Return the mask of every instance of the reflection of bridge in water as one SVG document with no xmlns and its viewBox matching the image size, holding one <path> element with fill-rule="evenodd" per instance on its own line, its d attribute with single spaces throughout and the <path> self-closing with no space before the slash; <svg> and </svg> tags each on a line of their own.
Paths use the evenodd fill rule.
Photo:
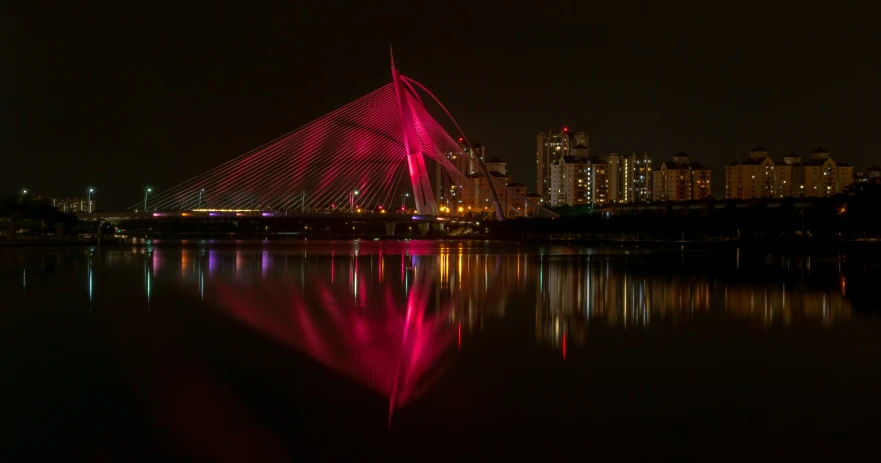
<svg viewBox="0 0 881 463">
<path fill-rule="evenodd" d="M 812 270 L 795 260 L 784 261 L 790 280 L 773 279 L 754 270 L 742 271 L 733 266 L 681 268 L 678 253 L 650 258 L 617 253 L 595 255 L 562 248 L 536 254 L 522 252 L 516 244 L 500 249 L 481 243 L 387 242 L 344 243 L 274 248 L 153 248 L 145 260 L 145 283 L 148 295 L 153 280 L 171 277 L 200 292 L 205 302 L 221 308 L 229 315 L 268 336 L 293 347 L 341 374 L 352 378 L 389 399 L 389 414 L 424 394 L 443 373 L 459 345 L 467 347 L 470 337 L 481 336 L 487 325 L 502 323 L 511 311 L 534 310 L 534 332 L 539 344 L 561 350 L 562 356 L 584 344 L 590 329 L 648 329 L 652 326 L 700 322 L 707 319 L 744 320 L 765 326 L 804 323 L 828 324 L 851 316 L 851 304 L 845 296 L 844 276 L 838 276 L 840 285 L 818 286 L 805 279 Z"/>
<path fill-rule="evenodd" d="M 185 248 L 179 250 L 181 275 L 195 278 L 205 303 L 220 307 L 228 314 L 260 332 L 297 349 L 334 371 L 350 377 L 389 399 L 389 420 L 396 408 L 403 406 L 420 396 L 441 376 L 457 345 L 461 345 L 464 321 L 466 334 L 484 313 L 503 315 L 506 285 L 499 283 L 501 258 L 490 268 L 490 259 L 471 254 L 467 258 L 444 246 L 440 255 L 422 255 L 418 242 L 407 246 L 372 242 L 339 251 L 333 247 L 287 252 L 259 250 L 237 250 L 229 252 L 213 249 L 203 252 Z M 153 271 L 158 273 L 155 262 L 167 261 L 166 250 L 158 247 L 152 251 Z M 483 279 L 473 278 L 479 264 L 482 269 Z M 456 263 L 450 267 L 451 255 Z"/>
</svg>

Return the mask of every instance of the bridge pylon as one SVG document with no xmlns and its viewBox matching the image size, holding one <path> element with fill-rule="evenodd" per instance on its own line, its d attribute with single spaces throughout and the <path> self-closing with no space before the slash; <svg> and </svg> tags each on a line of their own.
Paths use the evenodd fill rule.
<svg viewBox="0 0 881 463">
<path fill-rule="evenodd" d="M 391 71 L 402 122 L 404 144 L 407 155 L 408 170 L 412 186 L 418 214 L 423 215 L 438 215 L 438 210 L 435 198 L 432 190 L 421 147 L 417 135 L 413 120 L 413 114 L 405 94 L 405 89 L 401 82 L 400 74 L 395 68 L 393 54 L 390 45 Z"/>
</svg>

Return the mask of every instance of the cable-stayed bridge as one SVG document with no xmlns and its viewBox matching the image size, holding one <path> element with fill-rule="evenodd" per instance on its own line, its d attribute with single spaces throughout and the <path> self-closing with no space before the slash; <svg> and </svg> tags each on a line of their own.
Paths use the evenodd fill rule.
<svg viewBox="0 0 881 463">
<path fill-rule="evenodd" d="M 207 171 L 168 190 L 145 196 L 144 201 L 132 206 L 130 210 L 151 211 L 238 212 L 245 213 L 279 212 L 384 213 L 395 208 L 403 191 L 412 191 L 417 214 L 421 216 L 463 215 L 463 213 L 493 215 L 499 220 L 519 216 L 554 216 L 535 201 L 513 190 L 488 172 L 481 159 L 473 159 L 481 175 L 466 175 L 449 160 L 457 156 L 474 156 L 466 137 L 442 103 L 425 86 L 399 73 L 392 58 L 392 81 L 362 97 L 262 146 Z M 436 102 L 459 132 L 458 139 L 465 141 L 462 145 L 449 135 L 431 115 L 423 103 L 423 98 Z M 441 191 L 440 185 L 444 185 L 443 194 L 455 197 L 453 208 L 438 205 L 435 191 Z M 484 206 L 465 212 L 461 206 L 464 202 Z M 434 191 L 427 164 L 436 167 Z"/>
</svg>

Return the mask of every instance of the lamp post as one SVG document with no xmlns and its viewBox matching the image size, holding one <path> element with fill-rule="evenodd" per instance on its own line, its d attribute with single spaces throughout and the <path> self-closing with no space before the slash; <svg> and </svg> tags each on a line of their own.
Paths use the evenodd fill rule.
<svg viewBox="0 0 881 463">
<path fill-rule="evenodd" d="M 20 200 L 22 203 L 24 198 L 27 194 L 28 190 L 25 188 L 24 187 L 21 191 Z"/>
<path fill-rule="evenodd" d="M 358 191 L 356 190 L 354 190 L 354 191 L 350 193 L 350 213 L 354 212 L 354 196 L 358 195 Z"/>
<path fill-rule="evenodd" d="M 147 200 L 148 194 L 153 190 L 149 187 L 148 187 L 143 191 L 145 192 L 144 199 L 144 210 L 146 213 L 147 209 Z"/>
<path fill-rule="evenodd" d="M 88 212 L 91 213 L 92 211 L 92 207 L 91 196 L 94 191 L 94 188 L 90 187 L 88 190 L 88 203 L 87 201 L 88 207 Z"/>
<path fill-rule="evenodd" d="M 203 187 L 201 190 L 200 188 L 199 197 L 198 208 L 201 209 L 202 205 L 202 197 L 203 193 L 205 190 Z"/>
<path fill-rule="evenodd" d="M 405 210 L 405 197 L 409 197 L 409 193 L 404 193 L 406 194 L 401 194 L 402 201 L 402 205 L 401 209 L 404 210 Z"/>
</svg>

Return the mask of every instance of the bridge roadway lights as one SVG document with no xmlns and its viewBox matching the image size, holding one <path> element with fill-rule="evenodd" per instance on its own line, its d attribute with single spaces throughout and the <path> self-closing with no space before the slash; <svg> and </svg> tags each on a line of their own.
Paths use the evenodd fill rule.
<svg viewBox="0 0 881 463">
<path fill-rule="evenodd" d="M 384 222 L 386 230 L 386 236 L 394 236 L 396 222 L 392 221 L 387 221 L 385 222 Z"/>
</svg>

